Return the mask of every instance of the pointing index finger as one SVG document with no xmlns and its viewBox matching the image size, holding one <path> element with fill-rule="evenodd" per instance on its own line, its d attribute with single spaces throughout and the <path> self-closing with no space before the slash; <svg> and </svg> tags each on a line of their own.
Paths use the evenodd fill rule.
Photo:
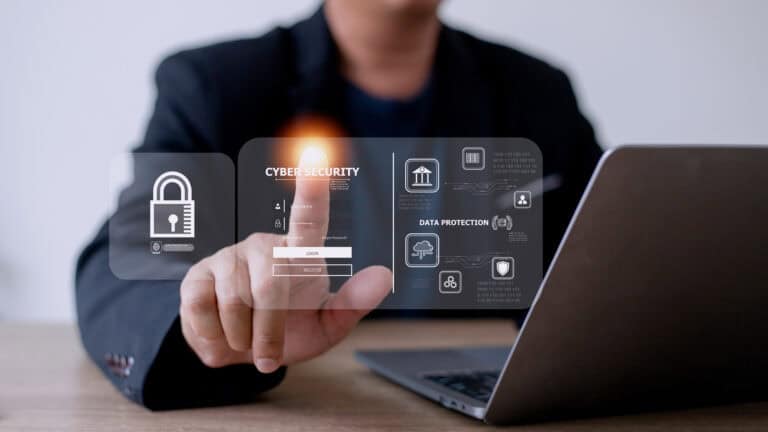
<svg viewBox="0 0 768 432">
<path fill-rule="evenodd" d="M 327 233 L 329 220 L 330 204 L 329 177 L 325 175 L 303 175 L 309 173 L 324 172 L 320 169 L 328 168 L 328 160 L 322 149 L 311 146 L 305 149 L 301 156 L 299 164 L 300 174 L 296 176 L 294 200 L 291 209 L 291 215 L 287 240 L 288 246 L 294 247 L 311 246 L 322 246 Z"/>
</svg>

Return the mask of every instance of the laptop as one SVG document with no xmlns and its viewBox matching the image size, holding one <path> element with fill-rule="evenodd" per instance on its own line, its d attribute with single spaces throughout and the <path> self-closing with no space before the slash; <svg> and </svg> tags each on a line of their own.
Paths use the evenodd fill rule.
<svg viewBox="0 0 768 432">
<path fill-rule="evenodd" d="M 686 407 L 764 399 L 768 393 L 768 147 L 627 146 L 606 152 L 596 169 L 512 347 L 472 347 L 446 350 L 358 351 L 358 360 L 380 375 L 446 407 L 495 425 Z"/>
</svg>

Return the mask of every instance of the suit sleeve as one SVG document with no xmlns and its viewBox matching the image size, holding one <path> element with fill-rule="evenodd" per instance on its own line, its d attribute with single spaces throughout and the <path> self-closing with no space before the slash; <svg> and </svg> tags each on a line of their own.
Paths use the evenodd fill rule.
<svg viewBox="0 0 768 432">
<path fill-rule="evenodd" d="M 83 344 L 90 357 L 119 391 L 131 400 L 153 410 L 160 410 L 242 403 L 279 384 L 286 372 L 283 368 L 272 374 L 261 374 L 253 365 L 240 365 L 214 369 L 206 367 L 188 347 L 181 332 L 178 313 L 180 304 L 179 281 L 120 280 L 111 271 L 109 263 L 109 229 L 106 223 L 81 254 L 77 263 L 75 287 L 78 322 Z M 156 74 L 157 98 L 144 141 L 134 152 L 216 152 L 217 131 L 215 90 L 190 58 L 178 53 L 162 62 Z M 121 198 L 120 203 L 132 202 Z"/>
</svg>

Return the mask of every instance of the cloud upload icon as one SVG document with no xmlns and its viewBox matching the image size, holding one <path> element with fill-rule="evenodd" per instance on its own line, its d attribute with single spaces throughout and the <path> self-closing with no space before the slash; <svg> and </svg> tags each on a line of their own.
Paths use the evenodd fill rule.
<svg viewBox="0 0 768 432">
<path fill-rule="evenodd" d="M 411 255 L 417 257 L 421 260 L 427 255 L 432 255 L 434 251 L 433 245 L 427 240 L 422 240 L 415 243 L 412 249 L 415 252 Z"/>
</svg>

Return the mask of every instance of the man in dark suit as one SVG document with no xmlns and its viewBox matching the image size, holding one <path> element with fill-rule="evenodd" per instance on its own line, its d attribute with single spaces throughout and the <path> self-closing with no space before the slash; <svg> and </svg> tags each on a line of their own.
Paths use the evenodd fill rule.
<svg viewBox="0 0 768 432">
<path fill-rule="evenodd" d="M 278 28 L 258 38 L 234 41 L 178 53 L 164 60 L 156 72 L 158 98 L 143 142 L 136 152 L 221 152 L 236 160 L 240 147 L 251 138 L 277 136 L 302 124 L 302 119 L 326 118 L 341 126 L 346 136 L 527 137 L 538 144 L 543 154 L 545 178 L 555 179 L 553 190 L 545 194 L 544 233 L 545 259 L 550 260 L 601 152 L 589 122 L 581 115 L 567 75 L 543 62 L 515 50 L 486 42 L 441 24 L 436 13 L 440 0 L 329 0 L 312 17 L 289 28 Z M 250 270 L 264 265 L 262 251 L 285 239 L 260 233 L 241 240 L 240 248 L 225 250 L 194 265 L 184 282 L 119 280 L 110 272 L 108 253 L 109 234 L 105 225 L 78 259 L 76 289 L 79 324 L 84 345 L 95 362 L 125 396 L 153 410 L 242 402 L 280 383 L 286 366 L 321 354 L 342 339 L 367 312 L 374 308 L 389 289 L 389 270 L 379 267 L 364 270 L 348 282 L 364 289 L 343 291 L 298 314 L 281 310 L 275 287 Z M 245 250 L 246 267 L 227 275 L 217 274 L 217 262 L 224 255 Z M 297 199 L 322 200 L 322 192 L 297 185 Z M 232 290 L 234 277 L 248 281 L 248 300 Z"/>
</svg>

